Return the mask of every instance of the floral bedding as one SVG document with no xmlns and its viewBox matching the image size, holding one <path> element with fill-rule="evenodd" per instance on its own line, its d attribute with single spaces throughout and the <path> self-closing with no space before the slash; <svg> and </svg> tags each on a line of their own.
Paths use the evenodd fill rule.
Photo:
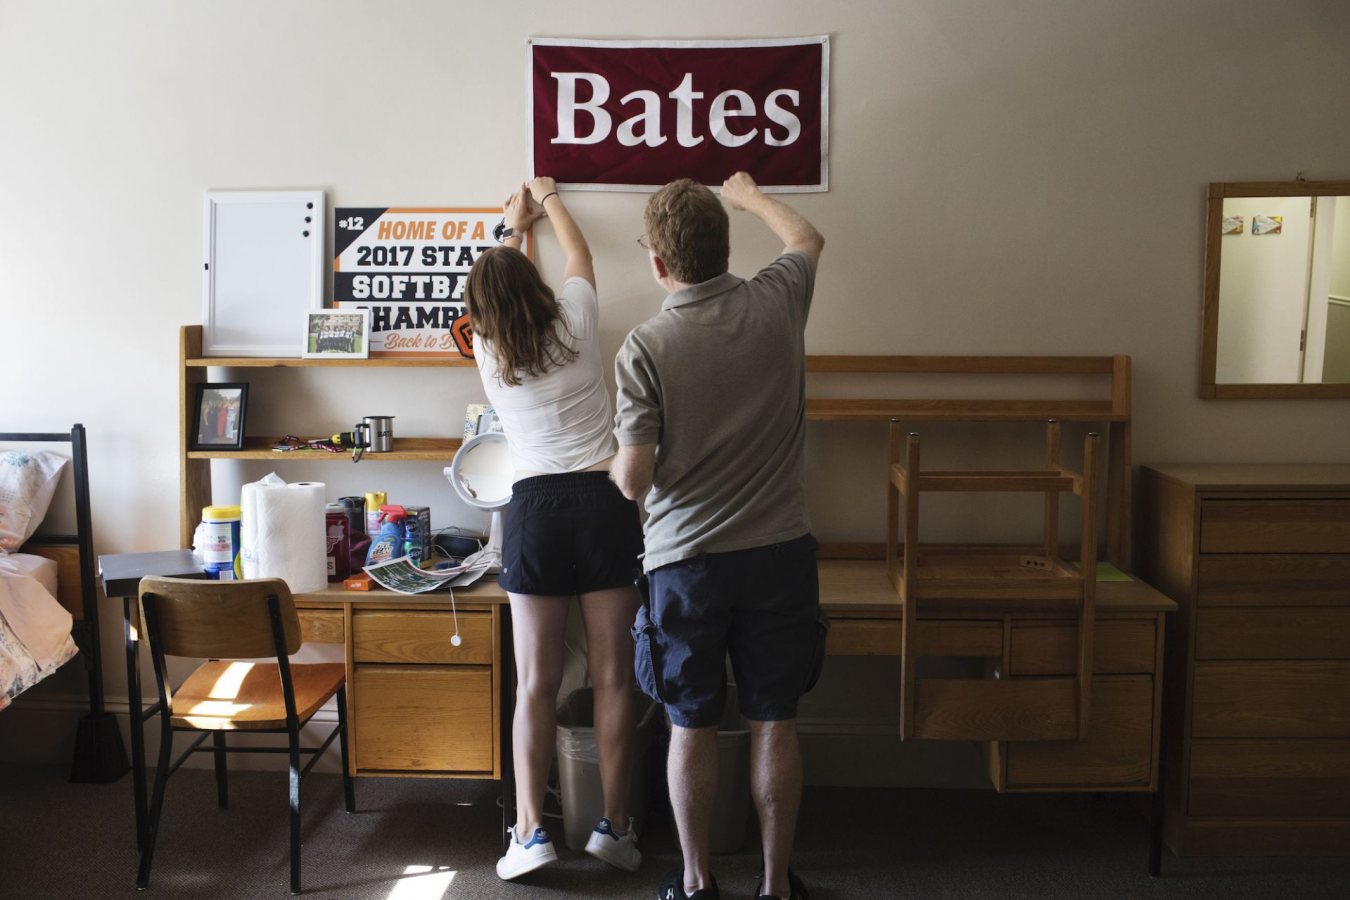
<svg viewBox="0 0 1350 900">
<path fill-rule="evenodd" d="M 45 678 L 74 656 L 77 649 L 70 635 L 72 618 L 53 596 L 55 585 L 55 564 L 43 558 L 24 554 L 0 555 L 0 711 L 8 706 L 14 697 Z"/>
</svg>

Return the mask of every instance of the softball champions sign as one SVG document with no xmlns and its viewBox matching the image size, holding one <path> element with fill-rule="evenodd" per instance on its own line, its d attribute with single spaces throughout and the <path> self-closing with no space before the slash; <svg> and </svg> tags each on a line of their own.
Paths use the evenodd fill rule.
<svg viewBox="0 0 1350 900">
<path fill-rule="evenodd" d="M 744 169 L 767 191 L 825 191 L 828 186 L 827 167 L 829 38 L 821 37 L 732 41 L 585 41 L 536 37 L 530 45 L 530 172 L 551 176 L 571 187 L 605 190 L 649 190 L 682 176 L 719 186 L 729 175 Z"/>
<path fill-rule="evenodd" d="M 464 282 L 471 266 L 484 251 L 496 244 L 494 232 L 503 217 L 499 208 L 336 208 L 335 212 L 334 307 L 371 309 L 370 357 L 418 356 L 423 357 L 472 356 L 472 332 L 463 301 Z"/>
</svg>

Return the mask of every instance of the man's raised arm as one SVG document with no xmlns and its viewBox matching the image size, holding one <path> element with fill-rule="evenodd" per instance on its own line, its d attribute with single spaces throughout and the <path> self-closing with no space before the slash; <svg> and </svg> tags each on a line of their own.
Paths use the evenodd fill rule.
<svg viewBox="0 0 1350 900">
<path fill-rule="evenodd" d="M 722 196 L 734 209 L 747 211 L 757 216 L 784 242 L 784 252 L 800 252 L 809 257 L 814 265 L 818 260 L 825 243 L 824 238 L 809 221 L 787 205 L 763 193 L 748 173 L 738 172 L 725 181 L 722 187 Z"/>
</svg>

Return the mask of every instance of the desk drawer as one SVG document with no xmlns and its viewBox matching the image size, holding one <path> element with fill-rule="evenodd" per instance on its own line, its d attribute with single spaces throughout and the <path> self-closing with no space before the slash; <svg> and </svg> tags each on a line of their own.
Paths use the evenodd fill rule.
<svg viewBox="0 0 1350 900">
<path fill-rule="evenodd" d="M 1188 814 L 1198 816 L 1342 816 L 1350 809 L 1350 741 L 1242 741 L 1202 740 L 1192 742 Z"/>
<path fill-rule="evenodd" d="M 1076 670 L 1077 626 L 1069 624 L 1044 622 L 1017 624 L 1012 627 L 1010 675 L 1016 676 L 1073 674 Z M 1148 674 L 1154 671 L 1156 647 L 1156 627 L 1153 619 L 1131 619 L 1127 620 L 1098 620 L 1094 634 L 1093 672 L 1101 674 Z"/>
<path fill-rule="evenodd" d="M 1317 500 L 1271 499 L 1267 500 L 1208 500 L 1203 502 L 1200 547 L 1201 553 L 1350 553 L 1350 500 L 1338 499 Z"/>
<path fill-rule="evenodd" d="M 947 657 L 1002 657 L 1002 624 L 997 622 L 946 620 L 925 620 L 918 624 L 917 641 L 924 656 Z M 831 625 L 827 638 L 827 653 L 831 655 L 852 656 L 901 656 L 903 629 L 900 619 L 855 619 L 831 617 Z"/>
<path fill-rule="evenodd" d="M 449 609 L 425 611 L 357 611 L 353 619 L 353 655 L 356 662 L 439 664 L 491 664 L 494 654 L 494 643 L 492 633 L 492 614 L 488 612 L 462 612 L 458 614 L 459 631 L 462 641 L 458 648 L 450 643 L 455 630 L 455 620 Z"/>
<path fill-rule="evenodd" d="M 1192 738 L 1350 738 L 1350 661 L 1280 661 L 1264 662 L 1207 662 L 1195 664 L 1193 691 Z"/>
<path fill-rule="evenodd" d="M 1230 555 L 1202 556 L 1199 561 L 1198 606 L 1350 606 L 1350 555 L 1291 554 L 1287 555 Z"/>
<path fill-rule="evenodd" d="M 902 625 L 898 619 L 852 619 L 831 617 L 826 647 L 826 654 L 844 656 L 900 656 L 902 643 Z"/>
<path fill-rule="evenodd" d="M 1149 676 L 1116 676 L 1093 678 L 1090 732 L 1088 741 L 1013 742 L 1007 744 L 1007 789 L 1121 787 L 1148 788 L 1152 775 L 1151 766 L 1153 743 L 1153 679 Z"/>
<path fill-rule="evenodd" d="M 341 610 L 297 610 L 300 625 L 302 641 L 306 643 L 321 643 L 342 644 L 345 639 L 344 616 Z"/>
<path fill-rule="evenodd" d="M 1197 612 L 1195 659 L 1350 659 L 1350 608 L 1287 607 L 1274 609 L 1207 608 Z"/>
<path fill-rule="evenodd" d="M 355 761 L 358 771 L 422 771 L 491 774 L 493 753 L 493 699 L 490 667 L 392 666 L 356 666 L 353 702 L 355 707 Z"/>
</svg>

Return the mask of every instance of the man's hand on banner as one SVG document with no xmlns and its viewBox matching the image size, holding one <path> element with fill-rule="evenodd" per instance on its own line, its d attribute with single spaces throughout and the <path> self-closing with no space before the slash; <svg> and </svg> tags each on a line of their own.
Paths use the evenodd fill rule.
<svg viewBox="0 0 1350 900">
<path fill-rule="evenodd" d="M 762 195 L 753 178 L 742 170 L 724 181 L 721 192 L 724 199 L 736 210 L 746 210 L 756 199 Z"/>
</svg>

